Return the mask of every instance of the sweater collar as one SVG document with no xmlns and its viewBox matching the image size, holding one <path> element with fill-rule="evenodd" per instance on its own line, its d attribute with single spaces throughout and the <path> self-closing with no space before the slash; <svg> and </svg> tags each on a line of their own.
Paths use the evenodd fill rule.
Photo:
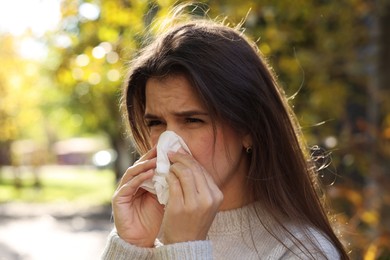
<svg viewBox="0 0 390 260">
<path fill-rule="evenodd" d="M 228 233 L 248 230 L 256 226 L 262 225 L 265 221 L 269 220 L 269 216 L 262 208 L 260 202 L 255 202 L 242 207 L 232 210 L 222 211 L 218 212 L 210 228 L 209 233 L 211 235 L 215 233 Z"/>
</svg>

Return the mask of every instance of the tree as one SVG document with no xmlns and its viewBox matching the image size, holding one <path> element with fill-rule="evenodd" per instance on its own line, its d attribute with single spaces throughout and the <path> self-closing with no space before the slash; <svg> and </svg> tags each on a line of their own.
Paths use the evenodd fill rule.
<svg viewBox="0 0 390 260">
<path fill-rule="evenodd" d="M 272 66 L 298 117 L 310 145 L 318 144 L 332 153 L 333 162 L 330 167 L 319 173 L 334 204 L 340 212 L 345 212 L 345 219 L 352 219 L 348 227 L 358 232 L 367 232 L 367 236 L 351 238 L 355 246 L 354 255 L 372 254 L 374 247 L 374 255 L 389 256 L 388 250 L 379 251 L 384 232 L 389 232 L 389 224 L 385 221 L 389 213 L 389 203 L 382 198 L 374 201 L 381 206 L 373 207 L 364 198 L 370 198 L 371 184 L 377 189 L 386 192 L 385 185 L 389 184 L 389 176 L 385 173 L 388 168 L 390 129 L 388 60 L 389 44 L 388 21 L 389 13 L 387 0 L 373 2 L 365 0 L 325 1 L 318 0 L 306 1 L 243 1 L 220 0 L 216 1 L 201 1 L 204 9 L 199 8 L 194 11 L 197 15 L 206 15 L 212 18 L 217 17 L 232 25 L 243 24 L 247 34 L 257 40 L 258 47 Z M 124 164 L 116 170 L 118 177 L 124 172 L 124 168 L 131 164 L 128 153 L 130 145 L 125 140 L 125 132 L 118 107 L 121 81 L 126 69 L 126 63 L 143 43 L 144 39 L 154 33 L 150 28 L 152 21 L 165 16 L 169 7 L 175 1 L 142 1 L 102 0 L 99 6 L 90 2 L 64 0 L 62 9 L 63 15 L 62 30 L 51 37 L 53 43 L 65 38 L 66 45 L 52 44 L 52 54 L 60 60 L 52 69 L 54 80 L 68 98 L 63 104 L 82 117 L 84 130 L 106 132 Z"/>
<path fill-rule="evenodd" d="M 66 107 L 70 109 L 72 113 L 80 115 L 83 121 L 83 130 L 90 132 L 101 132 L 107 135 L 118 155 L 115 167 L 116 175 L 118 179 L 134 160 L 136 156 L 129 140 L 125 137 L 126 131 L 119 109 L 120 91 L 126 68 L 126 60 L 132 56 L 140 46 L 147 27 L 155 13 L 153 8 L 158 6 L 146 1 L 134 1 L 130 2 L 118 0 L 112 1 L 102 1 L 99 6 L 89 2 L 67 0 L 62 2 L 62 11 L 63 17 L 60 31 L 52 35 L 49 44 L 52 53 L 59 58 L 58 66 L 53 68 L 54 80 L 64 94 L 68 97 Z M 53 44 L 61 39 L 67 43 L 64 45 Z M 159 5 L 160 12 L 165 9 Z M 169 0 L 166 5 L 173 4 Z M 143 15 L 149 13 L 150 17 Z"/>
<path fill-rule="evenodd" d="M 40 93 L 42 86 L 43 79 L 39 75 L 39 63 L 34 60 L 26 60 L 22 58 L 16 50 L 15 43 L 16 39 L 12 36 L 8 34 L 2 34 L 0 38 L 2 45 L 0 49 L 0 54 L 3 64 L 0 69 L 0 96 L 1 100 L 0 105 L 0 165 L 6 165 L 12 163 L 10 147 L 12 142 L 18 139 L 29 138 L 38 138 L 44 134 L 44 130 L 42 127 L 43 114 L 39 107 L 41 97 Z M 21 37 L 19 41 L 24 40 Z"/>
</svg>

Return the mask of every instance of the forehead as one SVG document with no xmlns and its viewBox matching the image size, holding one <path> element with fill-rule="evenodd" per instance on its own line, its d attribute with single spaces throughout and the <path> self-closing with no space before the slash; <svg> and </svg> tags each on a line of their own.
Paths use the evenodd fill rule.
<svg viewBox="0 0 390 260">
<path fill-rule="evenodd" d="M 198 94 L 195 89 L 191 84 L 187 77 L 183 75 L 175 75 L 162 78 L 153 77 L 147 80 L 145 90 L 146 106 L 146 110 L 155 109 L 161 105 L 164 109 L 168 106 L 173 108 L 175 107 L 179 108 L 184 106 L 189 107 L 194 106 L 198 108 L 203 106 Z"/>
</svg>

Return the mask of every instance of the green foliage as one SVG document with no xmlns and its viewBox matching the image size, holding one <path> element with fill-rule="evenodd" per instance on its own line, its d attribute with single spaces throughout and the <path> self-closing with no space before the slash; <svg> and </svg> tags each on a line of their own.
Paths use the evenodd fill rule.
<svg viewBox="0 0 390 260">
<path fill-rule="evenodd" d="M 30 170 L 23 172 L 17 182 L 19 186 L 15 187 L 15 177 L 12 172 L 3 172 L 0 179 L 0 203 L 14 201 L 18 201 L 38 203 L 67 202 L 73 202 L 88 205 L 100 205 L 109 203 L 114 190 L 114 174 L 108 170 L 103 171 L 88 169 L 66 170 L 59 168 L 52 172 L 46 172 L 41 173 L 40 183 L 38 187 L 35 183 L 34 176 Z"/>
<path fill-rule="evenodd" d="M 332 153 L 333 160 L 331 167 L 320 173 L 326 184 L 336 182 L 325 187 L 335 207 L 339 222 L 348 229 L 351 235 L 346 238 L 351 243 L 352 257 L 371 259 L 388 256 L 390 221 L 389 179 L 390 135 L 389 82 L 382 80 L 389 68 L 386 62 L 378 68 L 376 52 L 389 32 L 385 31 L 386 27 L 377 27 L 379 16 L 389 13 L 387 0 L 373 2 L 365 0 L 323 1 L 317 0 L 276 1 L 268 0 L 238 1 L 226 0 L 206 1 L 199 3 L 204 9 L 193 10 L 196 15 L 206 15 L 212 19 L 222 20 L 233 27 L 241 23 L 247 36 L 255 40 L 258 48 L 272 67 L 282 88 L 290 99 L 309 144 L 321 146 Z M 49 49 L 49 55 L 43 64 L 23 60 L 16 54 L 13 37 L 1 36 L 0 56 L 4 65 L 0 69 L 0 143 L 5 147 L 13 140 L 21 138 L 37 138 L 54 140 L 77 135 L 103 134 L 109 136 L 114 147 L 119 151 L 118 143 L 123 144 L 124 130 L 119 109 L 120 92 L 128 61 L 133 57 L 146 38 L 156 33 L 151 24 L 159 25 L 169 12 L 169 7 L 182 1 L 165 0 L 151 1 L 133 1 L 111 0 L 91 1 L 63 0 L 61 9 L 63 17 L 58 31 L 46 34 L 43 40 Z M 99 10 L 99 15 L 92 18 L 79 10 L 86 1 Z M 4 191 L 10 187 L 3 184 Z M 382 30 L 382 34 L 373 34 Z"/>
</svg>

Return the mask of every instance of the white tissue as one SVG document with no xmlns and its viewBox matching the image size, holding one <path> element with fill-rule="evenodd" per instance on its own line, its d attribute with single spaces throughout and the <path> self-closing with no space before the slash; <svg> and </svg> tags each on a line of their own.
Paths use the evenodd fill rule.
<svg viewBox="0 0 390 260">
<path fill-rule="evenodd" d="M 169 187 L 166 178 L 168 175 L 171 164 L 168 157 L 168 152 L 177 152 L 182 147 L 186 152 L 191 153 L 188 147 L 185 143 L 182 138 L 172 131 L 164 131 L 160 136 L 157 145 L 157 161 L 156 165 L 155 174 L 152 179 L 144 182 L 140 187 L 152 193 L 157 195 L 158 200 L 160 204 L 166 205 L 169 197 Z"/>
</svg>

